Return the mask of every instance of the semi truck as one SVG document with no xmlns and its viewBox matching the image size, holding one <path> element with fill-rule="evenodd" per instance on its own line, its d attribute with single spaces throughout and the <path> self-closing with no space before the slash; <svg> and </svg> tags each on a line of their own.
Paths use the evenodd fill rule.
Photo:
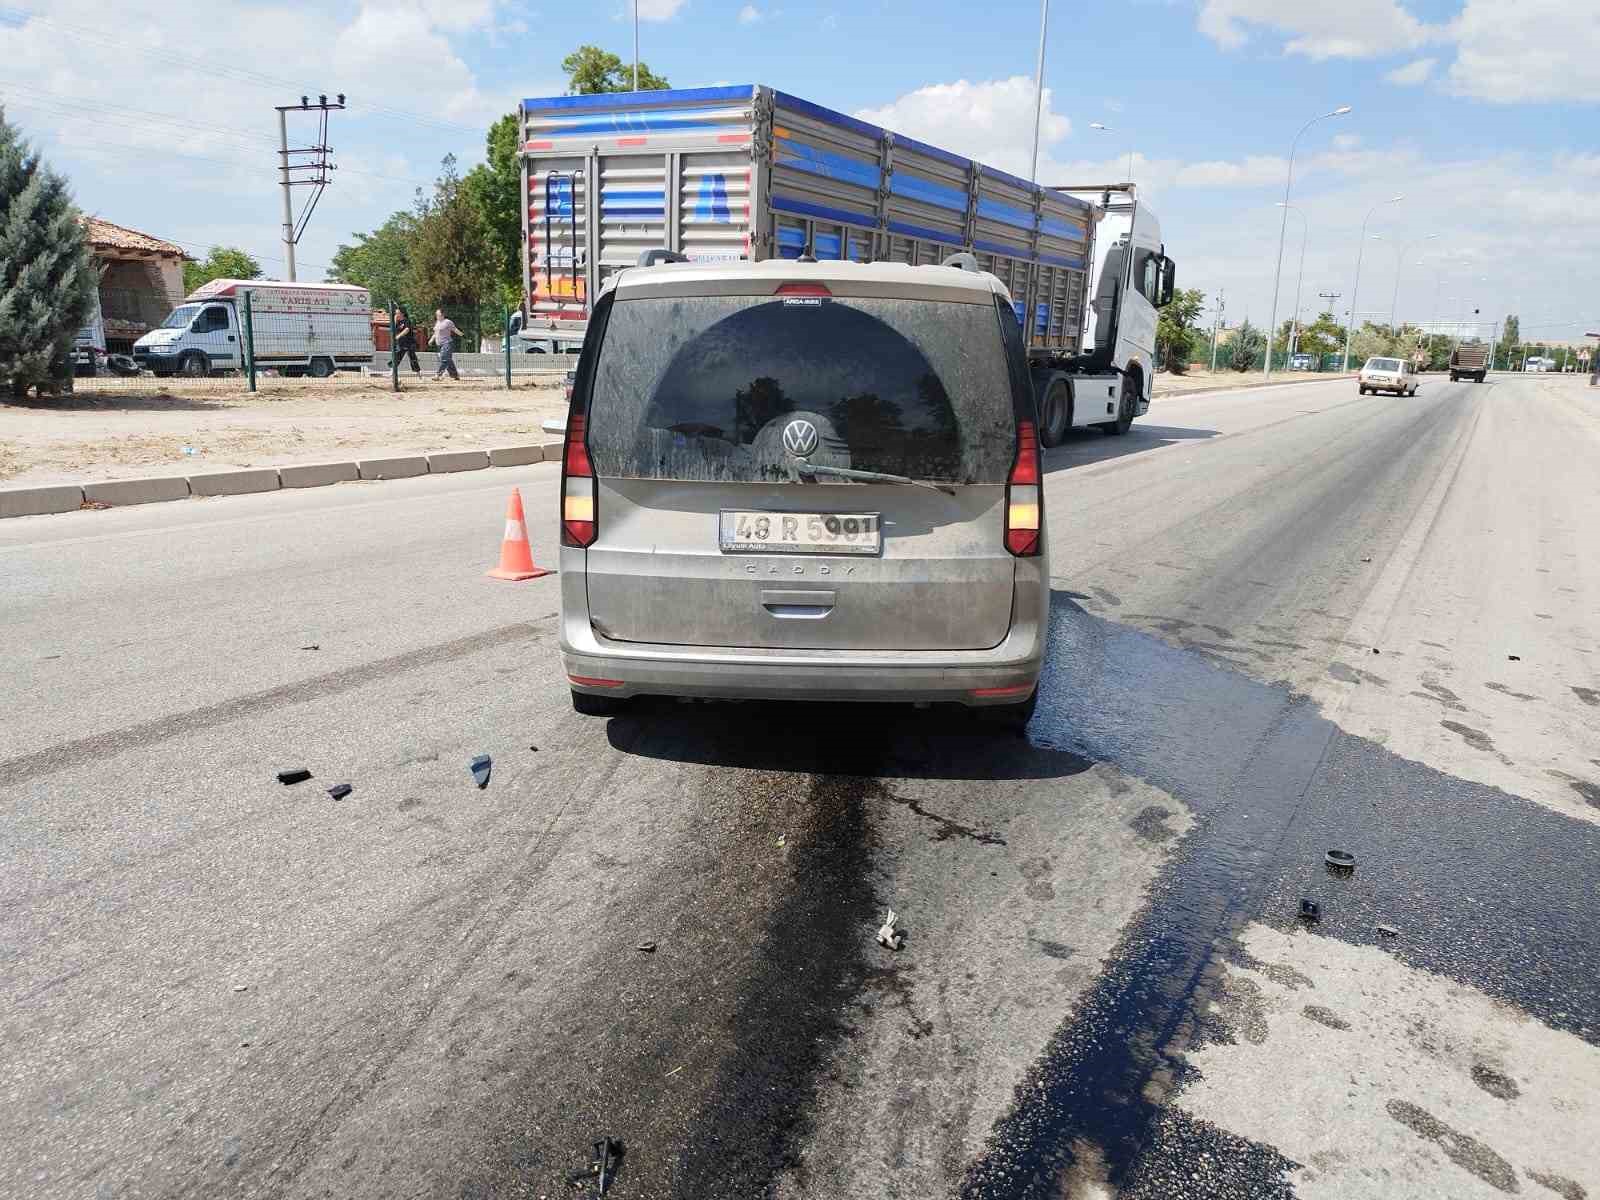
<svg viewBox="0 0 1600 1200">
<path fill-rule="evenodd" d="M 258 369 L 274 369 L 285 375 L 325 378 L 340 370 L 359 370 L 371 364 L 374 354 L 369 291 L 355 285 L 256 280 L 218 279 L 206 283 L 184 299 L 159 326 L 134 343 L 134 362 L 157 375 L 203 377 L 244 367 L 247 341 Z M 246 295 L 250 301 L 252 337 L 245 338 L 243 316 Z"/>
<path fill-rule="evenodd" d="M 1450 380 L 1455 383 L 1464 377 L 1480 384 L 1486 380 L 1488 361 L 1488 347 L 1482 342 L 1460 342 L 1452 351 L 1449 363 Z"/>
<path fill-rule="evenodd" d="M 992 273 L 1006 286 L 1026 341 L 1044 444 L 1056 445 L 1073 426 L 1095 426 L 1121 434 L 1150 403 L 1158 309 L 1171 300 L 1176 270 L 1163 245 L 1159 223 L 1132 183 L 1041 186 L 989 166 L 766 86 L 748 85 L 524 99 L 519 110 L 523 192 L 524 309 L 518 335 L 529 350 L 571 354 L 580 348 L 591 302 L 616 272 L 663 258 L 697 261 L 827 258 L 937 265 L 949 262 Z"/>
</svg>

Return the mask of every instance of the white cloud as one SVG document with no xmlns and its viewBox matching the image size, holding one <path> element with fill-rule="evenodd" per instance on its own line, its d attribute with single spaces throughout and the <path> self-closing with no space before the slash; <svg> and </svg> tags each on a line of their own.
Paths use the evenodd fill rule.
<svg viewBox="0 0 1600 1200">
<path fill-rule="evenodd" d="M 1360 135 L 1352 134 L 1339 134 L 1332 139 L 1332 143 L 1335 148 L 1341 150 L 1353 150 L 1361 146 L 1363 140 Z"/>
<path fill-rule="evenodd" d="M 1600 176 L 1600 154 L 1559 154 L 1555 160 L 1558 173 L 1573 174 L 1587 176 Z"/>
<path fill-rule="evenodd" d="M 1414 86 L 1422 84 L 1430 78 L 1438 60 L 1433 57 L 1425 57 L 1390 71 L 1383 77 L 1390 83 L 1402 86 Z"/>
<path fill-rule="evenodd" d="M 740 10 L 737 16 L 738 23 L 746 25 L 753 24 L 762 20 L 763 15 L 761 11 L 752 4 L 746 4 Z"/>
<path fill-rule="evenodd" d="M 1502 0 L 1468 0 L 1454 27 L 1460 50 L 1445 79 L 1453 94 L 1499 103 L 1574 101 L 1600 103 L 1600 21 L 1596 21 L 1593 0 L 1521 0 L 1513 6 Z"/>
<path fill-rule="evenodd" d="M 1409 49 L 1440 37 L 1442 29 L 1425 25 L 1396 0 L 1344 0 L 1338 5 L 1310 3 L 1305 0 L 1205 0 L 1198 16 L 1198 29 L 1224 49 L 1239 49 L 1250 39 L 1252 27 L 1268 29 L 1286 38 L 1283 51 L 1316 59 L 1373 57 Z"/>
<path fill-rule="evenodd" d="M 664 22 L 674 19 L 685 6 L 689 0 L 634 0 L 637 6 L 639 20 L 643 22 Z"/>
<path fill-rule="evenodd" d="M 882 107 L 857 110 L 857 117 L 1025 177 L 1030 173 L 1035 97 L 1033 78 L 1021 75 L 999 80 L 937 84 L 915 90 Z M 1041 151 L 1071 134 L 1070 119 L 1052 110 L 1052 90 L 1046 87 L 1043 96 L 1043 115 L 1040 128 Z"/>
</svg>

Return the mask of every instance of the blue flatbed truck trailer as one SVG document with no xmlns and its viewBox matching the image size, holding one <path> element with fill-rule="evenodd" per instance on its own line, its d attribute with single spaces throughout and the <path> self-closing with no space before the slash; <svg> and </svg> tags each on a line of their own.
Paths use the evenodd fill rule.
<svg viewBox="0 0 1600 1200">
<path fill-rule="evenodd" d="M 697 261 L 814 257 L 936 265 L 962 253 L 1006 285 L 1026 337 L 1045 444 L 1057 444 L 1070 426 L 1094 425 L 1119 433 L 1149 407 L 1157 310 L 1171 296 L 1174 274 L 1155 218 L 1131 184 L 1047 187 L 760 84 L 717 87 L 524 99 L 519 113 L 524 195 L 524 318 L 520 336 L 535 350 L 574 351 L 581 343 L 591 301 L 614 273 L 636 265 L 651 251 L 668 251 Z"/>
</svg>

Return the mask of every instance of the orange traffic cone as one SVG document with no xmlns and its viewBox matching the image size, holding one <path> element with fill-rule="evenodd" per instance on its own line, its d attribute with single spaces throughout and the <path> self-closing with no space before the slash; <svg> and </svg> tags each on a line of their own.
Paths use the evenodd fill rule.
<svg viewBox="0 0 1600 1200">
<path fill-rule="evenodd" d="M 499 566 L 485 573 L 492 578 L 517 581 L 531 579 L 550 574 L 549 570 L 537 566 L 533 563 L 530 543 L 519 489 L 514 487 L 509 498 L 500 562 Z"/>
</svg>

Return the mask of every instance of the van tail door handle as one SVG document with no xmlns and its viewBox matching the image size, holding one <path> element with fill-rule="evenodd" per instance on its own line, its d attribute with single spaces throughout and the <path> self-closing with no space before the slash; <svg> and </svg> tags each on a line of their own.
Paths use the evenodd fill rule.
<svg viewBox="0 0 1600 1200">
<path fill-rule="evenodd" d="M 821 619 L 829 615 L 836 603 L 836 593 L 831 590 L 763 590 L 761 594 L 762 607 L 772 616 L 787 619 Z"/>
</svg>

